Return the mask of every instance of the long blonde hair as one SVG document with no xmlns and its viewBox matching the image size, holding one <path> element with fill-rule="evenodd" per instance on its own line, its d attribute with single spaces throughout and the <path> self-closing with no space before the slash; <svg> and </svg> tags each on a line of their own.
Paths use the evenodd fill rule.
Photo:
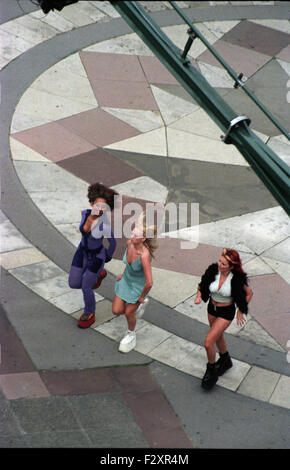
<svg viewBox="0 0 290 470">
<path fill-rule="evenodd" d="M 136 227 L 140 228 L 142 231 L 145 238 L 144 244 L 148 249 L 153 259 L 155 259 L 154 252 L 158 247 L 157 234 L 157 226 L 155 225 L 148 225 L 146 224 L 146 220 L 144 212 L 142 212 L 138 218 L 138 220 L 136 224 Z"/>
</svg>

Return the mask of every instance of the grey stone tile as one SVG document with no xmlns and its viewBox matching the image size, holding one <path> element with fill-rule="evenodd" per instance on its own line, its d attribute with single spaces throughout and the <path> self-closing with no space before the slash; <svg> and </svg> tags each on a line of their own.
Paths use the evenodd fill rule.
<svg viewBox="0 0 290 470">
<path fill-rule="evenodd" d="M 51 398 L 25 399 L 14 400 L 10 405 L 18 421 L 22 427 L 25 433 L 38 432 L 73 431 L 79 431 L 80 429 L 79 424 L 65 398 L 59 397 L 55 397 Z"/>
<path fill-rule="evenodd" d="M 31 433 L 26 436 L 26 443 L 29 448 L 86 448 L 91 446 L 91 442 L 87 435 L 85 431 L 58 431 L 38 433 Z"/>
<path fill-rule="evenodd" d="M 0 436 L 4 438 L 6 436 L 11 436 L 20 437 L 21 435 L 21 429 L 18 424 L 15 415 L 12 410 L 9 402 L 1 399 L 0 404 Z"/>
</svg>

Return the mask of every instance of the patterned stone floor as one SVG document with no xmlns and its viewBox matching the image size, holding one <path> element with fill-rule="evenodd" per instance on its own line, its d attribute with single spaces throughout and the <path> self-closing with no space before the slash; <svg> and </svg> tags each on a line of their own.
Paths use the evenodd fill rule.
<svg viewBox="0 0 290 470">
<path fill-rule="evenodd" d="M 219 129 L 184 90 L 134 32 L 93 43 L 63 58 L 34 78 L 22 93 L 13 113 L 9 135 L 13 167 L 26 193 L 45 218 L 74 246 L 78 245 L 80 211 L 87 206 L 86 193 L 88 184 L 98 181 L 116 189 L 122 196 L 123 207 L 127 202 L 150 203 L 199 203 L 199 226 L 194 226 L 188 218 L 186 227 L 176 233 L 172 230 L 162 239 L 153 266 L 154 285 L 149 297 L 175 312 L 180 323 L 184 320 L 206 324 L 205 306 L 195 306 L 193 300 L 200 277 L 210 262 L 217 260 L 222 247 L 228 246 L 239 250 L 254 293 L 247 322 L 241 329 L 233 322 L 227 333 L 232 336 L 283 354 L 285 374 L 253 365 L 238 357 L 234 359 L 235 367 L 218 382 L 220 387 L 289 409 L 289 368 L 285 367 L 290 337 L 290 258 L 289 219 L 237 150 L 221 142 Z M 214 11 L 206 21 L 196 21 L 196 26 L 236 72 L 243 72 L 248 86 L 285 127 L 289 129 L 289 103 L 287 99 L 290 66 L 289 37 L 289 19 L 277 19 L 264 12 L 261 19 L 255 9 L 254 15 L 241 20 L 238 13 L 216 20 Z M 1 217 L 1 264 L 12 276 L 62 312 L 77 318 L 82 308 L 81 292 L 70 290 L 67 284 L 67 272 L 45 255 L 46 250 L 34 245 L 5 214 L 4 208 Z M 108 2 L 80 2 L 57 13 L 43 14 L 39 10 L 0 25 L 2 46 L 1 63 L 2 67 L 37 44 L 96 21 L 101 24 L 120 16 Z M 290 161 L 289 141 L 250 101 L 242 90 L 234 90 L 232 80 L 200 42 L 195 41 L 189 53 L 192 62 L 237 113 L 250 115 L 252 128 L 288 165 Z M 146 314 L 137 324 L 137 352 L 198 378 L 202 377 L 206 361 L 201 338 L 195 343 L 147 319 Z M 113 318 L 110 299 L 97 293 L 98 316 L 92 329 L 118 342 L 123 335 L 125 324 L 123 318 Z M 183 50 L 187 37 L 187 26 L 170 21 L 162 30 Z M 106 267 L 114 276 L 123 271 L 122 260 L 125 242 L 124 237 L 119 242 L 114 259 Z M 11 385 L 6 374 L 0 382 L 8 396 Z M 180 248 L 185 240 L 195 241 L 197 246 L 191 250 Z M 192 2 L 176 2 L 191 13 Z M 168 12 L 167 2 L 157 2 L 160 10 Z M 262 2 L 245 2 L 254 8 Z M 263 2 L 272 6 L 280 2 Z M 202 2 L 211 5 L 219 2 Z"/>
</svg>

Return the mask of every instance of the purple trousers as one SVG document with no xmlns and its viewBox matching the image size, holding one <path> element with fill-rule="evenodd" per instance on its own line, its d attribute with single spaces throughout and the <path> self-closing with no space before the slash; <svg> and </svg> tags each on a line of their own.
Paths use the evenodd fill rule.
<svg viewBox="0 0 290 470">
<path fill-rule="evenodd" d="M 82 289 L 84 302 L 84 314 L 88 315 L 95 312 L 96 301 L 93 288 L 97 281 L 105 263 L 104 259 L 97 258 L 95 254 L 89 251 L 84 250 L 81 246 L 79 246 L 74 256 L 69 275 L 69 286 L 74 289 Z"/>
</svg>

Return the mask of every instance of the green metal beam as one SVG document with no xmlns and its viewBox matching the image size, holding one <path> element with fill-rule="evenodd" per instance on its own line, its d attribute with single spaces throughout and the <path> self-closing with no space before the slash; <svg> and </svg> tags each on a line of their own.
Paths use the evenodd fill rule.
<svg viewBox="0 0 290 470">
<path fill-rule="evenodd" d="M 199 71 L 186 60 L 183 53 L 169 38 L 136 1 L 111 1 L 112 4 L 130 26 L 141 38 L 178 81 L 194 99 L 209 115 L 226 135 L 225 143 L 235 145 L 284 210 L 290 215 L 290 173 L 289 166 L 278 157 L 249 127 L 250 119 L 246 116 L 238 116 L 234 111 L 211 86 Z"/>
</svg>

